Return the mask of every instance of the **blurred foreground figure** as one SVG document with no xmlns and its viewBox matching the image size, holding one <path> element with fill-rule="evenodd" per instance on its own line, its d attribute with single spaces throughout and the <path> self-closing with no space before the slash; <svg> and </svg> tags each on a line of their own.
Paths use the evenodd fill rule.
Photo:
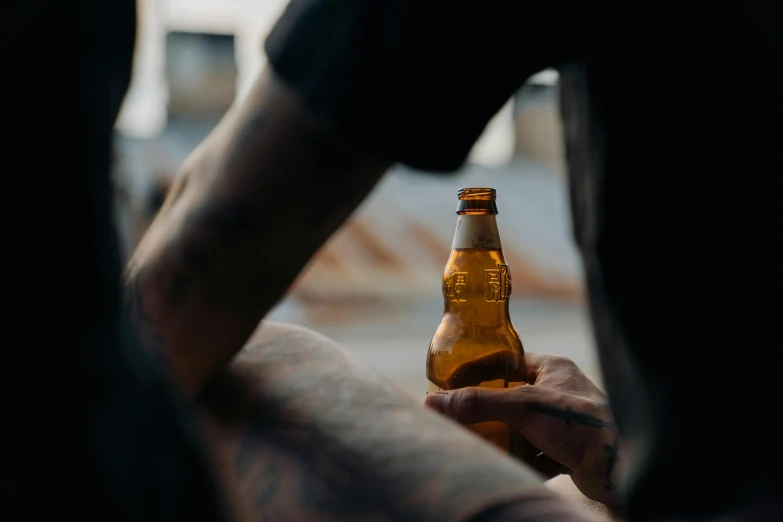
<svg viewBox="0 0 783 522">
<path fill-rule="evenodd" d="M 0 521 L 48 521 L 70 519 L 128 521 L 222 521 L 209 466 L 190 418 L 183 415 L 182 403 L 174 398 L 161 373 L 140 349 L 121 311 L 120 262 L 113 222 L 112 189 L 109 174 L 112 127 L 129 81 L 134 38 L 134 3 L 130 1 L 64 3 L 45 1 L 3 7 L 3 17 L 7 22 L 2 38 L 3 98 L 6 102 L 4 162 L 6 198 L 4 253 L 6 315 L 2 373 L 3 418 L 0 439 Z"/>
</svg>

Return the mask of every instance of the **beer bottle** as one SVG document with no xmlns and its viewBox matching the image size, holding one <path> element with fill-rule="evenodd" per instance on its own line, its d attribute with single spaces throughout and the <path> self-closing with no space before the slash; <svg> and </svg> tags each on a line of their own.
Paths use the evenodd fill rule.
<svg viewBox="0 0 783 522">
<path fill-rule="evenodd" d="M 443 280 L 444 312 L 442 320 L 431 341 L 426 364 L 428 392 L 472 386 L 495 388 L 505 388 L 525 384 L 526 371 L 523 346 L 509 316 L 508 300 L 511 293 L 511 274 L 505 260 L 496 221 L 497 210 L 495 188 L 464 188 L 459 190 L 458 217 L 451 253 L 445 268 Z M 519 455 L 525 442 L 517 432 L 502 422 L 483 422 L 468 426 L 476 433 L 504 449 Z"/>
</svg>

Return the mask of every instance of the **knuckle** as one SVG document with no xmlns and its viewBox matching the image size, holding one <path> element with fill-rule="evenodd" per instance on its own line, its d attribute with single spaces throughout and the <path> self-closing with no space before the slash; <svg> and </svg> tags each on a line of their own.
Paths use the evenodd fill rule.
<svg viewBox="0 0 783 522">
<path fill-rule="evenodd" d="M 480 411 L 482 401 L 480 391 L 476 388 L 466 388 L 462 389 L 452 397 L 452 405 L 453 409 L 464 415 L 470 415 Z"/>
</svg>

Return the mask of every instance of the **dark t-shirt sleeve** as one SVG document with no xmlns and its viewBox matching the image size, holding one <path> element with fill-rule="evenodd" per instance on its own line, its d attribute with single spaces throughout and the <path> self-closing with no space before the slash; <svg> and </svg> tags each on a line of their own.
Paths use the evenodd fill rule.
<svg viewBox="0 0 783 522">
<path fill-rule="evenodd" d="M 419 0 L 293 0 L 265 42 L 270 64 L 280 78 L 298 92 L 313 113 L 338 132 L 388 160 L 427 170 L 453 170 L 461 165 L 486 124 L 530 74 L 575 57 L 581 37 L 578 9 L 548 2 L 454 2 Z"/>
</svg>

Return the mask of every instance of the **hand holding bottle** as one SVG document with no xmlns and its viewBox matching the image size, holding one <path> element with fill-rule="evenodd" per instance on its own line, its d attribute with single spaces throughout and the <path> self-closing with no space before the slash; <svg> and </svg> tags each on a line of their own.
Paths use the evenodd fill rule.
<svg viewBox="0 0 783 522">
<path fill-rule="evenodd" d="M 523 437 L 547 456 L 568 469 L 575 484 L 587 497 L 611 506 L 615 502 L 612 476 L 618 453 L 618 432 L 605 395 L 588 379 L 570 359 L 558 356 L 526 352 L 525 357 L 527 370 L 526 379 L 528 385 L 502 389 L 470 387 L 432 393 L 426 397 L 425 404 L 463 424 L 492 421 L 504 422 L 519 430 Z M 487 363 L 478 358 L 472 364 L 478 367 L 485 367 Z M 536 468 L 536 460 L 544 456 L 526 460 Z M 483 357 L 496 358 L 497 354 L 489 354 Z"/>
</svg>

